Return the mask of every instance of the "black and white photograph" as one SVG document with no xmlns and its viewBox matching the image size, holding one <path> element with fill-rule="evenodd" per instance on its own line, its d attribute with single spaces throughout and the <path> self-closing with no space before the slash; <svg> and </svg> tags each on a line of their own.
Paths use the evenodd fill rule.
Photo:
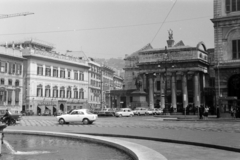
<svg viewBox="0 0 240 160">
<path fill-rule="evenodd" d="M 0 0 L 0 160 L 6 160 L 240 160 L 240 0 Z"/>
</svg>

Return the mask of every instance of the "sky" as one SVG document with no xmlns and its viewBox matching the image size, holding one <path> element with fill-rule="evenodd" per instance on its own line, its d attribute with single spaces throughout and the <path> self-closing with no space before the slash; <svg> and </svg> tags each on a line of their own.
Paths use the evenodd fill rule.
<svg viewBox="0 0 240 160">
<path fill-rule="evenodd" d="M 75 51 L 83 51 L 88 57 L 99 58 L 124 58 L 127 53 L 129 55 L 140 49 L 149 43 L 155 48 L 163 48 L 167 45 L 166 41 L 168 38 L 168 30 L 173 30 L 173 38 L 177 44 L 181 39 L 185 45 L 196 46 L 200 41 L 204 42 L 207 48 L 214 48 L 214 32 L 213 23 L 209 20 L 213 18 L 213 0 L 121 0 L 0 0 L 0 15 L 27 12 L 35 13 L 31 15 L 0 19 L 0 42 L 10 42 L 33 38 L 53 44 L 57 52 L 64 53 L 68 50 Z"/>
</svg>

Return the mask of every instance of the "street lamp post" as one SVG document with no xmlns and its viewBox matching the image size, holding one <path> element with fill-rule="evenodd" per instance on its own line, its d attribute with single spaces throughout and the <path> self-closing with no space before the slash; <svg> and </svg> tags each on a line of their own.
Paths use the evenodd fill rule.
<svg viewBox="0 0 240 160">
<path fill-rule="evenodd" d="M 163 57 L 163 63 L 164 61 L 163 65 L 164 64 L 165 73 L 165 77 L 164 81 L 165 85 L 164 93 L 165 103 L 165 107 L 164 112 L 167 116 L 168 115 L 170 114 L 168 105 L 167 104 L 167 68 L 168 70 L 167 61 L 168 63 L 170 59 L 171 60 L 168 53 L 167 47 L 165 45 L 165 53 Z M 158 65 L 158 67 L 161 67 L 161 65 Z"/>
</svg>

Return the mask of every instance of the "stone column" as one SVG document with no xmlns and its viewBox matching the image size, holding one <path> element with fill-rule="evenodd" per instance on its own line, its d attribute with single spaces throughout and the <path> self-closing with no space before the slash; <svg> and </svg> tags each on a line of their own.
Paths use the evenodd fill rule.
<svg viewBox="0 0 240 160">
<path fill-rule="evenodd" d="M 161 85 L 160 92 L 160 98 L 161 108 L 164 109 L 165 107 L 165 91 L 164 93 L 165 89 L 164 77 L 162 73 L 160 73 L 160 81 Z"/>
<path fill-rule="evenodd" d="M 143 74 L 142 78 L 143 76 L 143 83 L 142 81 L 143 89 L 143 90 L 147 88 L 146 85 L 146 76 L 147 78 L 146 74 Z"/>
<path fill-rule="evenodd" d="M 130 103 L 130 96 L 126 95 L 126 104 L 128 108 L 131 104 Z"/>
<path fill-rule="evenodd" d="M 154 93 L 153 88 L 154 88 L 153 85 L 154 85 L 153 82 L 153 74 L 149 74 L 149 108 L 152 108 L 150 109 L 154 108 L 154 102 L 153 91 Z"/>
<path fill-rule="evenodd" d="M 194 75 L 194 102 L 195 106 L 198 106 L 199 108 L 200 104 L 200 98 L 199 95 L 200 97 L 199 91 L 200 93 L 200 88 L 199 84 L 200 86 L 199 79 L 199 72 L 195 72 Z"/>
<path fill-rule="evenodd" d="M 175 113 L 177 111 L 177 107 L 176 96 L 176 74 L 177 73 L 173 72 L 171 77 L 172 79 L 172 84 L 171 93 L 172 105 Z"/>
<path fill-rule="evenodd" d="M 202 77 L 203 75 L 202 79 L 203 83 L 202 82 L 203 86 L 202 94 L 203 92 L 202 96 L 203 100 L 202 98 L 202 102 L 205 106 L 205 98 L 204 89 L 206 86 L 205 78 L 205 74 L 203 72 Z"/>
<path fill-rule="evenodd" d="M 121 96 L 117 95 L 117 107 L 118 109 L 121 108 L 120 97 Z"/>
<path fill-rule="evenodd" d="M 188 98 L 187 83 L 187 74 L 188 73 L 184 72 L 182 78 L 182 84 L 183 98 L 183 107 L 185 110 L 188 105 Z"/>
</svg>

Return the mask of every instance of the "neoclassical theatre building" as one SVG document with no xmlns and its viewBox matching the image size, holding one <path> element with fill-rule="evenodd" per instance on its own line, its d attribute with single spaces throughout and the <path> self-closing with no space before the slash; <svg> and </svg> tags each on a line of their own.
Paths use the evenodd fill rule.
<svg viewBox="0 0 240 160">
<path fill-rule="evenodd" d="M 146 99 L 147 103 L 147 107 L 151 108 L 158 107 L 164 108 L 167 106 L 172 106 L 175 112 L 181 112 L 189 105 L 199 106 L 206 103 L 211 107 L 213 104 L 214 97 L 206 97 L 204 94 L 204 88 L 209 87 L 211 78 L 209 74 L 209 70 L 208 53 L 205 45 L 202 41 L 198 43 L 193 47 L 186 45 L 185 46 L 182 40 L 175 44 L 173 37 L 172 31 L 169 32 L 169 40 L 167 40 L 167 47 L 159 48 L 154 48 L 149 44 L 131 55 L 125 57 L 125 82 L 124 90 L 113 93 L 112 96 L 118 96 L 118 101 L 125 100 L 123 103 L 125 107 L 130 106 L 131 108 L 140 107 L 135 105 L 133 92 L 137 90 L 136 86 L 138 83 L 138 90 L 145 92 Z"/>
</svg>

